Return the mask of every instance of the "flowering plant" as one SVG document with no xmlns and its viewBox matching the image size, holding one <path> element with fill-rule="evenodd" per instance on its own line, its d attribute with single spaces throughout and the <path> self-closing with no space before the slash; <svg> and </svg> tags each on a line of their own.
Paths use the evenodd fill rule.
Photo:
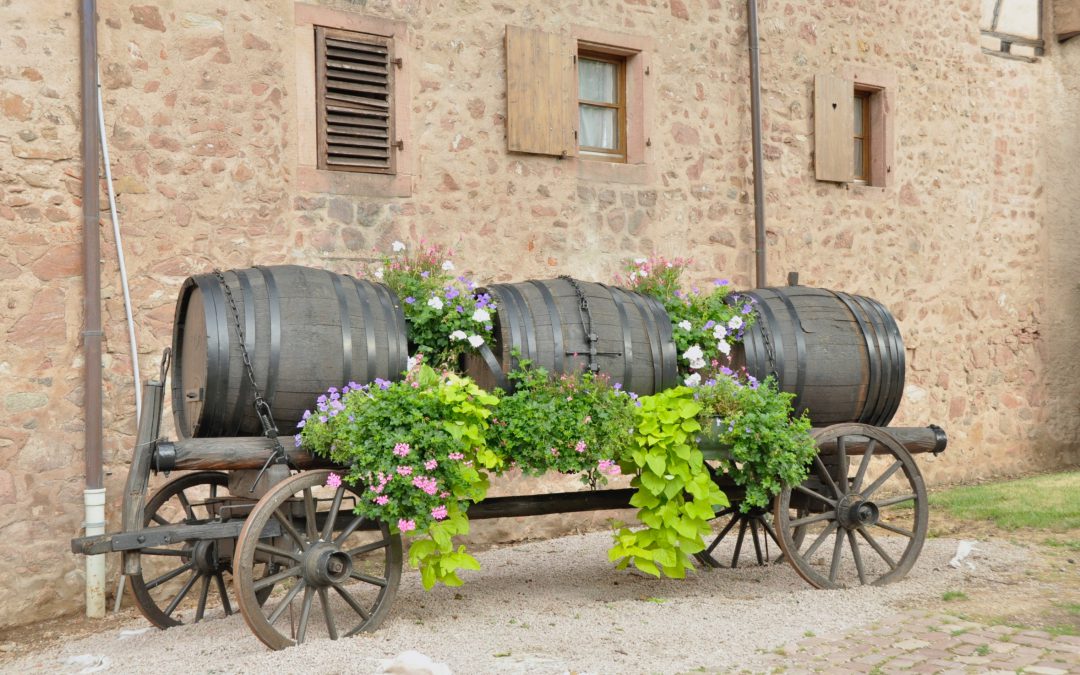
<svg viewBox="0 0 1080 675">
<path fill-rule="evenodd" d="M 551 469 L 565 474 L 580 473 L 583 482 L 594 488 L 607 482 L 607 477 L 619 475 L 620 469 L 615 459 L 621 456 L 631 442 L 633 421 L 632 398 L 605 376 L 582 372 L 551 378 L 545 369 L 533 367 L 528 361 L 522 361 L 521 366 L 507 376 L 517 385 L 514 393 L 501 398 L 496 406 L 488 431 L 488 446 L 507 460 L 512 460 L 526 474 L 539 475 Z"/>
<path fill-rule="evenodd" d="M 437 367 L 456 368 L 460 355 L 477 349 L 491 339 L 495 306 L 488 293 L 475 294 L 476 284 L 463 276 L 453 274 L 455 267 L 450 258 L 454 252 L 436 245 L 424 246 L 410 251 L 403 242 L 394 241 L 391 255 L 384 255 L 368 270 L 371 276 L 387 284 L 399 296 L 409 328 L 409 341 L 413 353 L 423 353 L 429 363 Z"/>
<path fill-rule="evenodd" d="M 485 435 L 490 409 L 499 400 L 468 379 L 452 374 L 441 374 L 423 364 L 409 372 L 404 380 L 393 383 L 378 379 L 374 384 L 361 386 L 353 383 L 339 391 L 333 388 L 318 400 L 316 413 L 305 413 L 297 440 L 312 451 L 348 468 L 344 481 L 366 487 L 365 496 L 355 506 L 356 513 L 388 524 L 398 532 L 428 536 L 410 543 L 409 563 L 420 568 L 424 587 L 431 588 L 436 582 L 460 586 L 457 569 L 477 569 L 477 562 L 460 547 L 454 551 L 451 537 L 468 532 L 467 506 L 484 498 L 488 484 L 484 470 L 498 467 L 502 462 L 486 448 Z"/>
<path fill-rule="evenodd" d="M 811 422 L 805 413 L 797 418 L 792 415 L 791 400 L 795 395 L 778 390 L 772 377 L 760 384 L 751 376 L 735 374 L 725 368 L 718 376 L 693 389 L 695 400 L 702 405 L 701 418 L 705 421 L 704 441 L 725 449 L 718 454 L 721 469 L 746 491 L 740 507 L 744 513 L 753 507 L 767 507 L 784 483 L 798 486 L 806 479 L 809 467 L 817 451 L 815 442 L 810 435 Z"/>
<path fill-rule="evenodd" d="M 680 286 L 681 275 L 691 261 L 680 258 L 668 260 L 661 257 L 635 259 L 626 263 L 627 276 L 617 280 L 633 290 L 657 298 L 664 306 L 671 320 L 674 339 L 679 354 L 678 365 L 684 385 L 693 386 L 710 377 L 720 368 L 729 365 L 732 346 L 743 339 L 746 328 L 754 322 L 753 299 L 743 298 L 731 291 L 729 281 L 725 279 L 716 280 L 711 291 L 705 293 L 696 288 L 685 291 Z"/>
</svg>

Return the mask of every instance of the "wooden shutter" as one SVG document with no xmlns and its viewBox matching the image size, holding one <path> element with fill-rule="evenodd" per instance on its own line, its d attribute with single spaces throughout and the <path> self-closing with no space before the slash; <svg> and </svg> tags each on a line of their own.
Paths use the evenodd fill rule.
<svg viewBox="0 0 1080 675">
<path fill-rule="evenodd" d="M 814 124 L 815 173 L 817 180 L 843 182 L 851 182 L 854 178 L 854 85 L 852 80 L 826 74 L 820 74 L 815 77 Z"/>
<path fill-rule="evenodd" d="M 507 25 L 506 30 L 507 88 L 507 134 L 509 151 L 523 152 L 561 156 L 573 156 L 577 155 L 576 128 L 576 80 L 573 41 L 558 35 Z"/>
<path fill-rule="evenodd" d="M 1080 3 L 1076 0 L 1054 0 L 1053 7 L 1053 21 L 1054 31 L 1059 41 L 1064 41 L 1080 34 Z"/>
<path fill-rule="evenodd" d="M 393 39 L 360 33 L 316 27 L 316 78 L 318 125 L 318 169 L 380 173 L 395 173 L 395 143 L 393 87 L 394 65 Z"/>
</svg>

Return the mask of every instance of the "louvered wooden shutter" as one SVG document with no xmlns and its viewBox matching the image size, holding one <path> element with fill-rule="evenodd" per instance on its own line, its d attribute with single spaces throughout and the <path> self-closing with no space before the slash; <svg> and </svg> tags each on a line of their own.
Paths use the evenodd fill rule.
<svg viewBox="0 0 1080 675">
<path fill-rule="evenodd" d="M 319 169 L 382 173 L 395 173 L 393 77 L 394 73 L 393 39 L 353 32 L 316 27 L 316 80 L 318 119 Z"/>
</svg>

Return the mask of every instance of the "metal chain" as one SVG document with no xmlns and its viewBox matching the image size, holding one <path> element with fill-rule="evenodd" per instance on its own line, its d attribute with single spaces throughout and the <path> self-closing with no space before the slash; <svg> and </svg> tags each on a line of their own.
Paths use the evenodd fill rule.
<svg viewBox="0 0 1080 675">
<path fill-rule="evenodd" d="M 597 350 L 596 346 L 600 336 L 593 332 L 591 312 L 587 298 L 575 279 L 567 275 L 560 275 L 558 278 L 566 280 L 573 288 L 579 300 L 579 312 L 586 338 L 589 343 L 589 370 L 594 373 L 599 372 L 599 365 L 596 360 L 597 354 Z"/>
<path fill-rule="evenodd" d="M 760 328 L 763 342 L 766 354 L 768 369 L 767 374 L 771 374 L 777 381 L 777 385 L 780 386 L 779 377 L 776 359 L 774 351 L 767 327 L 762 313 L 755 309 L 756 323 Z"/>
<path fill-rule="evenodd" d="M 272 452 L 258 474 L 249 492 L 253 492 L 260 479 L 271 464 L 289 464 L 287 452 L 278 439 L 279 430 L 273 418 L 272 411 L 268 403 L 263 397 L 255 377 L 254 369 L 246 346 L 246 342 L 239 312 L 235 300 L 223 274 L 220 269 L 214 269 L 214 273 L 219 280 L 232 311 L 235 329 L 239 340 L 239 344 L 246 374 L 254 391 L 254 408 L 263 430 L 265 437 L 272 441 L 273 445 Z"/>
</svg>

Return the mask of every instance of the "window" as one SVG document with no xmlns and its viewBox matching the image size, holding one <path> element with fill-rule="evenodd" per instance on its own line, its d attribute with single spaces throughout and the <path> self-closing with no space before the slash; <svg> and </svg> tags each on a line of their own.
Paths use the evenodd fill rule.
<svg viewBox="0 0 1080 675">
<path fill-rule="evenodd" d="M 579 156 L 610 161 L 624 162 L 626 158 L 626 106 L 625 83 L 625 59 L 620 56 L 580 49 L 578 56 L 578 139 Z"/>
<path fill-rule="evenodd" d="M 395 165 L 393 78 L 394 63 L 393 40 L 383 37 L 316 26 L 316 77 L 318 152 L 318 169 L 380 173 L 394 173 Z"/>
<path fill-rule="evenodd" d="M 982 13 L 979 27 L 981 32 L 980 43 L 983 52 L 1007 58 L 1032 61 L 1043 53 L 1044 42 L 1041 38 L 1042 8 L 1042 0 L 982 0 Z"/>
<path fill-rule="evenodd" d="M 571 26 L 569 36 L 512 26 L 506 26 L 507 99 L 507 146 L 509 151 L 577 158 L 578 176 L 628 180 L 645 180 L 646 114 L 647 51 L 653 47 L 650 39 L 623 35 L 593 28 Z"/>
<path fill-rule="evenodd" d="M 348 10 L 298 3 L 294 4 L 296 138 L 297 186 L 300 191 L 373 197 L 406 197 L 412 195 L 415 159 L 410 120 L 410 70 L 408 26 L 405 22 L 379 18 Z"/>
<path fill-rule="evenodd" d="M 893 149 L 892 96 L 896 89 L 896 80 L 893 75 L 861 68 L 842 75 L 820 74 L 815 77 L 814 96 L 814 157 L 815 175 L 818 180 L 883 187 L 891 183 Z"/>
<path fill-rule="evenodd" d="M 853 177 L 856 182 L 868 182 L 870 170 L 871 129 L 870 114 L 870 100 L 872 92 L 864 90 L 855 90 L 853 102 L 854 145 L 853 143 L 854 166 Z"/>
</svg>

